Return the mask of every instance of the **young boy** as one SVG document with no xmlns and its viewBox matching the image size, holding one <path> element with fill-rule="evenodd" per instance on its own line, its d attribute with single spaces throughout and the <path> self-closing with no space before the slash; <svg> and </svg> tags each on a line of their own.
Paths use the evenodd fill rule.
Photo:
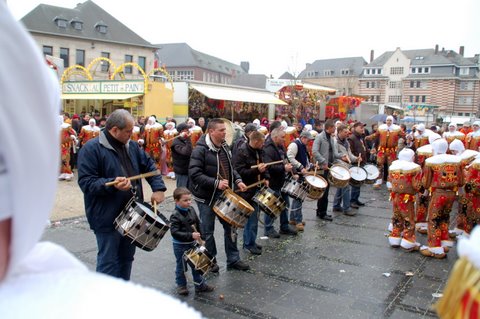
<svg viewBox="0 0 480 319">
<path fill-rule="evenodd" d="M 191 207 L 192 197 L 191 192 L 186 188 L 180 187 L 174 190 L 173 196 L 176 204 L 175 210 L 170 218 L 170 229 L 173 240 L 173 249 L 176 259 L 176 274 L 177 294 L 185 296 L 189 294 L 187 287 L 186 277 L 184 273 L 184 261 L 183 256 L 185 252 L 194 246 L 196 241 L 201 239 L 199 231 L 200 227 L 200 221 L 193 207 Z M 191 266 L 196 293 L 206 292 L 210 292 L 214 290 L 213 286 L 207 285 L 205 280 L 201 274 Z"/>
</svg>

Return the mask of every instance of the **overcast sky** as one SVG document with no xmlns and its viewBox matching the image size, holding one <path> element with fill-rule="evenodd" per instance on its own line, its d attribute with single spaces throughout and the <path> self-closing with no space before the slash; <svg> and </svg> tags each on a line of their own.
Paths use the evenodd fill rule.
<svg viewBox="0 0 480 319">
<path fill-rule="evenodd" d="M 229 0 L 192 0 L 156 1 L 139 0 L 133 1 L 93 0 L 97 4 L 146 40 L 153 44 L 186 42 L 194 49 L 236 64 L 245 61 L 250 61 L 250 73 L 272 75 L 277 78 L 285 71 L 298 75 L 305 67 L 305 63 L 311 63 L 318 59 L 324 59 L 361 56 L 369 62 L 370 50 L 375 50 L 375 58 L 386 51 L 392 51 L 399 47 L 404 50 L 434 48 L 436 43 L 442 48 L 458 51 L 461 45 L 465 46 L 465 56 L 470 57 L 480 52 L 480 1 L 476 0 L 406 0 L 400 1 L 378 0 L 333 0 L 329 1 L 301 0 Z M 20 19 L 40 3 L 70 8 L 74 8 L 82 0 L 6 0 L 16 18 Z"/>
</svg>

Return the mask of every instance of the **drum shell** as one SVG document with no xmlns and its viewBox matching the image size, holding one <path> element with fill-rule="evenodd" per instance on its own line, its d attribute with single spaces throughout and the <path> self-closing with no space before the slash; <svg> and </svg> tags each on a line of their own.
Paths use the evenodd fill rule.
<svg viewBox="0 0 480 319">
<path fill-rule="evenodd" d="M 169 220 L 158 211 L 156 217 L 153 213 L 153 208 L 147 203 L 142 202 L 142 203 L 137 202 L 132 199 L 115 220 L 114 223 L 117 230 L 123 236 L 131 238 L 133 244 L 145 251 L 151 251 L 155 249 L 160 241 L 169 230 Z M 142 209 L 142 206 L 148 209 L 148 210 Z"/>
<path fill-rule="evenodd" d="M 214 257 L 205 249 L 202 251 L 199 244 L 195 244 L 195 246 L 188 250 L 184 254 L 184 259 L 188 264 L 202 275 L 206 275 L 210 270 L 214 263 Z"/>
<path fill-rule="evenodd" d="M 276 194 L 271 188 L 264 187 L 256 193 L 253 199 L 259 206 L 261 210 L 270 217 L 274 219 L 279 216 L 282 211 L 286 208 L 286 203 L 281 196 Z"/>
<path fill-rule="evenodd" d="M 328 183 L 323 177 L 314 175 L 312 174 L 308 174 L 305 178 L 306 182 L 308 185 L 308 192 L 307 197 L 311 199 L 317 200 L 323 197 L 325 191 L 328 186 Z M 312 182 L 313 178 L 321 181 L 322 186 L 316 185 L 317 183 Z"/>
<path fill-rule="evenodd" d="M 213 211 L 216 213 L 219 218 L 221 218 L 233 227 L 242 228 L 244 227 L 250 215 L 253 213 L 254 209 L 247 201 L 229 189 L 226 189 L 220 197 L 216 201 L 213 207 Z"/>
<path fill-rule="evenodd" d="M 305 200 L 309 190 L 309 186 L 308 185 L 304 180 L 300 179 L 296 180 L 292 177 L 290 176 L 289 178 L 285 180 L 284 184 L 282 187 L 281 191 L 289 195 L 290 197 L 301 200 L 301 201 Z"/>
<path fill-rule="evenodd" d="M 329 183 L 333 186 L 338 188 L 342 188 L 346 187 L 349 183 L 350 178 L 350 174 L 348 170 L 344 165 L 334 164 L 329 170 L 327 177 Z M 337 170 L 343 174 L 345 174 L 345 176 L 342 175 L 342 178 L 336 177 L 334 173 L 331 171 L 335 172 Z"/>
<path fill-rule="evenodd" d="M 365 184 L 374 184 L 379 177 L 380 173 L 378 169 L 375 165 L 369 164 L 365 165 L 364 164 L 363 168 L 367 173 L 367 179 L 365 180 Z M 374 172 L 373 174 L 372 176 L 372 172 Z"/>
<path fill-rule="evenodd" d="M 363 168 L 361 167 L 355 166 L 351 168 L 350 167 L 350 171 L 351 177 L 349 183 L 352 186 L 359 187 L 365 183 L 367 179 L 368 175 L 367 171 Z M 365 178 L 363 179 L 358 179 L 354 178 L 354 174 L 353 174 L 352 170 L 361 170 L 364 174 Z"/>
</svg>

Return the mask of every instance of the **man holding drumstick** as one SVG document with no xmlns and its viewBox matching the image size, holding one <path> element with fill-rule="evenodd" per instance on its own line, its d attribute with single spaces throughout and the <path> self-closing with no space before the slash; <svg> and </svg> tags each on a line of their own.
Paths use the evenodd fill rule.
<svg viewBox="0 0 480 319">
<path fill-rule="evenodd" d="M 215 214 L 212 207 L 225 189 L 229 188 L 234 189 L 236 185 L 241 191 L 245 191 L 246 187 L 236 170 L 233 169 L 231 154 L 228 145 L 225 141 L 226 131 L 226 125 L 222 119 L 213 119 L 208 122 L 207 134 L 201 136 L 193 150 L 189 166 L 189 185 L 199 210 L 202 228 L 201 232 L 205 240 L 205 246 L 212 256 L 216 257 L 217 253 L 214 236 Z M 221 218 L 219 220 L 224 228 L 225 250 L 227 257 L 227 269 L 250 270 L 250 266 L 240 259 L 235 233 L 234 235 L 231 225 Z M 217 273 L 219 269 L 217 264 L 210 270 Z"/>
<path fill-rule="evenodd" d="M 129 281 L 136 247 L 131 243 L 131 239 L 123 237 L 119 232 L 115 230 L 114 221 L 133 196 L 143 201 L 143 194 L 141 181 L 133 182 L 125 176 L 132 176 L 154 171 L 156 167 L 154 161 L 140 148 L 136 142 L 130 140 L 135 120 L 127 110 L 116 110 L 109 117 L 106 123 L 106 129 L 100 133 L 99 137 L 91 140 L 82 147 L 78 157 L 78 182 L 83 192 L 87 219 L 96 236 L 98 249 L 96 271 Z M 164 199 L 166 188 L 161 176 L 157 175 L 147 178 L 153 192 L 151 202 L 161 203 Z M 106 186 L 105 183 L 113 181 L 117 182 L 112 186 Z"/>
</svg>

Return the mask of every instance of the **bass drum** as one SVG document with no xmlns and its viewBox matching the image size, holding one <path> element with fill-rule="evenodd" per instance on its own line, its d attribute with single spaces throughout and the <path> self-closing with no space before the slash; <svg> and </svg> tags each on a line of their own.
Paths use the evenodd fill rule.
<svg viewBox="0 0 480 319">
<path fill-rule="evenodd" d="M 230 148 L 231 148 L 237 139 L 242 137 L 244 133 L 244 131 L 242 127 L 236 124 L 225 118 L 221 118 L 224 122 L 226 126 L 226 135 L 225 140 Z"/>
</svg>

